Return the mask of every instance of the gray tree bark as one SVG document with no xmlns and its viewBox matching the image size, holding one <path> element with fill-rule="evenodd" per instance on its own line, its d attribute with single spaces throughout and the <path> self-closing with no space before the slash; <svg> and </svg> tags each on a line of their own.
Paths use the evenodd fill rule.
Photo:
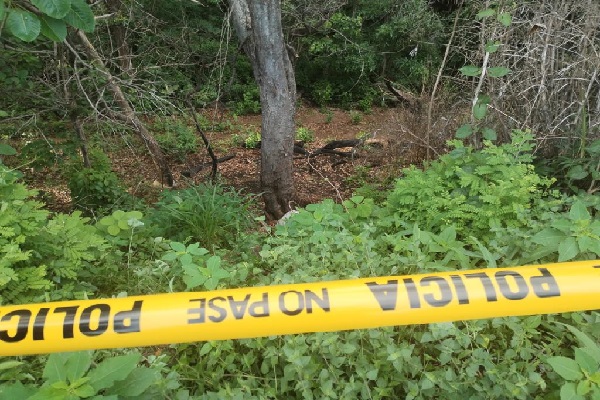
<svg viewBox="0 0 600 400">
<path fill-rule="evenodd" d="M 291 209 L 291 204 L 294 194 L 293 171 L 293 151 L 295 127 L 294 119 L 296 92 L 294 71 L 286 49 L 281 23 L 281 7 L 280 0 L 229 0 L 233 23 L 239 40 L 244 51 L 251 60 L 255 79 L 259 87 L 262 113 L 261 162 L 261 185 L 266 212 L 269 217 L 278 219 Z"/>
</svg>

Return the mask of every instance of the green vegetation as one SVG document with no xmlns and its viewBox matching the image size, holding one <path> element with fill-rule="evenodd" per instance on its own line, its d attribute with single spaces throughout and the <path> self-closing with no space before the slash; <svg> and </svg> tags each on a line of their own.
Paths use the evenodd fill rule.
<svg viewBox="0 0 600 400">
<path fill-rule="evenodd" d="M 2 165 L 0 184 L 2 215 L 2 302 L 15 303 L 127 292 L 131 294 L 301 282 L 590 259 L 600 257 L 599 196 L 564 194 L 555 189 L 561 183 L 537 174 L 532 163 L 532 135 L 514 131 L 511 143 L 496 145 L 488 141 L 480 151 L 453 140 L 453 150 L 422 169 L 408 168 L 381 202 L 358 195 L 337 205 L 331 199 L 307 206 L 269 234 L 253 229 L 249 198 L 216 184 L 169 192 L 152 208 L 145 211 L 116 211 L 94 224 L 77 213 L 49 215 L 40 203 L 29 200 L 33 194 L 18 182 L 18 174 Z M 292 398 L 480 398 L 493 399 L 570 398 L 568 394 L 578 393 L 581 398 L 594 398 L 600 390 L 598 349 L 600 313 L 587 312 L 556 315 L 499 318 L 464 322 L 175 345 L 164 348 L 161 356 L 141 355 L 137 350 L 85 352 L 0 360 L 0 394 L 34 399 L 69 394 L 74 398 L 117 395 L 121 398 Z M 131 379 L 142 382 L 133 391 L 124 384 Z M 119 371 L 106 377 L 103 369 Z M 62 251 L 68 238 L 70 253 Z"/>
<path fill-rule="evenodd" d="M 298 140 L 306 143 L 310 143 L 314 141 L 314 133 L 311 129 L 304 127 L 298 127 L 296 131 L 296 140 Z"/>
<path fill-rule="evenodd" d="M 235 114 L 260 113 L 260 96 L 250 62 L 232 37 L 226 2 L 107 1 L 90 4 L 82 0 L 0 0 L 0 137 L 19 149 L 0 142 L 0 305 L 318 281 L 600 259 L 600 162 L 597 25 L 599 9 L 561 1 L 473 1 L 460 3 L 417 0 L 282 2 L 287 51 L 293 60 L 299 97 L 322 110 L 324 123 L 333 123 L 332 107 L 343 107 L 352 125 L 360 124 L 374 106 L 397 105 L 402 107 L 386 134 L 407 133 L 415 140 L 407 146 L 434 149 L 439 158 L 406 168 L 380 185 L 370 181 L 377 165 L 357 165 L 346 183 L 363 186 L 339 204 L 330 198 L 300 209 L 282 225 L 268 226 L 257 214 L 253 196 L 220 183 L 192 185 L 180 190 L 164 190 L 158 200 L 134 199 L 113 170 L 109 157 L 94 146 L 119 137 L 115 133 L 134 129 L 117 99 L 108 89 L 116 81 L 136 115 L 143 115 L 164 154 L 180 162 L 200 148 L 196 132 L 181 115 L 189 99 L 196 108 L 228 108 L 237 124 L 221 120 L 213 130 L 230 128 L 233 144 L 257 149 L 261 139 L 260 128 L 238 126 Z M 15 399 L 485 399 L 600 399 L 600 312 L 591 311 L 346 331 L 169 345 L 154 348 L 89 351 L 42 356 L 0 357 L 0 398 Z M 74 206 L 71 213 L 50 211 L 19 173 L 52 168 L 68 183 Z M 312 130 L 299 126 L 295 137 L 308 143 L 315 138 Z M 80 150 L 88 146 L 91 167 L 81 167 Z M 540 56 L 552 47 L 552 63 Z M 428 101 L 431 106 L 426 117 L 422 106 Z"/>
<path fill-rule="evenodd" d="M 151 128 L 155 133 L 156 140 L 166 155 L 173 157 L 179 161 L 184 161 L 189 154 L 193 154 L 197 152 L 199 148 L 199 139 L 194 129 L 188 126 L 181 121 L 167 118 L 156 121 Z"/>
</svg>

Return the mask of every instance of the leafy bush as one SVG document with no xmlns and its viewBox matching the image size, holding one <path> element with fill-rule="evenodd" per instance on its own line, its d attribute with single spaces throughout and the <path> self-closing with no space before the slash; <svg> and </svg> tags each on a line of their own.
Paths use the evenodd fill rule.
<svg viewBox="0 0 600 400">
<path fill-rule="evenodd" d="M 42 377 L 43 381 L 40 385 L 30 383 L 28 379 L 20 379 L 16 382 L 0 386 L 0 397 L 7 399 L 27 399 L 31 400 L 62 399 L 103 398 L 136 399 L 164 399 L 171 393 L 178 398 L 184 398 L 185 392 L 177 394 L 180 385 L 175 374 L 163 375 L 161 360 L 154 356 L 149 356 L 143 360 L 145 365 L 141 365 L 142 357 L 140 353 L 133 351 L 120 355 L 114 355 L 106 354 L 102 360 L 95 360 L 94 353 L 87 351 L 51 354 L 44 366 Z"/>
<path fill-rule="evenodd" d="M 249 208 L 251 203 L 250 198 L 232 189 L 228 189 L 219 184 L 203 184 L 183 190 L 163 192 L 161 199 L 156 203 L 155 208 L 148 213 L 148 223 L 153 229 L 154 236 L 161 236 L 182 242 L 198 242 L 203 246 L 209 248 L 216 246 L 231 246 L 238 238 L 251 224 L 252 220 Z"/>
<path fill-rule="evenodd" d="M 304 282 L 357 277 L 418 273 L 501 265 L 521 265 L 524 260 L 556 261 L 557 257 L 564 257 L 561 242 L 571 237 L 581 239 L 588 248 L 576 247 L 572 259 L 591 258 L 589 246 L 597 246 L 600 238 L 594 236 L 593 201 L 561 199 L 545 191 L 550 182 L 533 173 L 528 136 L 517 134 L 512 143 L 501 146 L 489 144 L 480 152 L 455 143 L 456 151 L 433 163 L 424 171 L 410 170 L 404 179 L 399 179 L 386 204 L 379 206 L 371 199 L 355 196 L 339 205 L 329 200 L 301 209 L 265 239 L 259 253 L 260 259 L 248 272 L 246 285 Z M 560 387 L 556 374 L 544 362 L 550 354 L 565 355 L 565 329 L 558 323 L 581 320 L 581 312 L 559 316 L 530 316 L 345 332 L 337 332 L 179 345 L 173 358 L 181 375 L 201 384 L 190 389 L 209 399 L 246 395 L 249 391 L 257 398 L 307 398 L 506 399 L 558 398 Z M 568 224 L 572 226 L 568 230 L 546 233 L 545 229 L 558 229 Z M 583 375 L 566 377 L 570 384 Z M 410 202 L 404 202 L 405 196 L 417 196 Z M 464 214 L 452 213 L 453 208 L 464 210 Z M 552 227 L 552 221 L 569 220 Z M 461 192 L 456 196 L 449 195 L 456 190 Z M 210 371 L 210 380 L 203 371 Z"/>
<path fill-rule="evenodd" d="M 597 340 L 592 339 L 590 336 L 570 325 L 566 325 L 570 332 L 575 336 L 582 347 L 573 348 L 574 357 L 570 358 L 561 355 L 549 357 L 546 361 L 565 382 L 560 389 L 560 396 L 561 400 L 568 399 L 580 399 L 589 398 L 596 399 L 600 397 L 600 346 Z M 598 324 L 598 313 L 593 323 Z"/>
<path fill-rule="evenodd" d="M 562 190 L 575 194 L 581 191 L 586 191 L 591 194 L 600 191 L 600 138 L 586 145 L 582 143 L 577 149 L 573 149 L 569 148 L 565 154 L 561 154 L 556 157 L 542 159 L 538 166 L 540 173 L 557 179 L 557 183 Z"/>
<path fill-rule="evenodd" d="M 189 127 L 183 121 L 167 118 L 156 121 L 153 125 L 152 130 L 156 132 L 155 136 L 158 143 L 161 148 L 167 155 L 175 157 L 178 161 L 184 161 L 187 155 L 192 154 L 197 152 L 199 145 L 198 138 L 193 128 Z"/>
<path fill-rule="evenodd" d="M 91 214 L 95 212 L 117 208 L 122 202 L 126 200 L 128 195 L 122 186 L 116 174 L 112 171 L 98 170 L 91 168 L 85 168 L 72 174 L 68 183 L 73 203 L 75 208 Z"/>
<path fill-rule="evenodd" d="M 540 177 L 534 171 L 531 154 L 533 137 L 529 134 L 521 132 L 515 132 L 511 143 L 498 146 L 488 142 L 483 150 L 478 152 L 456 140 L 449 143 L 455 148 L 448 154 L 433 162 L 424 171 L 413 167 L 404 170 L 404 177 L 398 180 L 388 199 L 389 207 L 404 219 L 418 223 L 420 227 L 428 230 L 433 228 L 454 225 L 461 236 L 489 237 L 490 229 L 502 227 L 522 227 L 527 226 L 532 208 L 544 195 L 552 180 Z"/>
<path fill-rule="evenodd" d="M 256 129 L 251 128 L 250 127 L 245 134 L 244 145 L 245 148 L 252 149 L 258 148 L 260 144 L 261 140 L 261 135 L 260 131 Z"/>
<path fill-rule="evenodd" d="M 296 140 L 298 140 L 306 143 L 310 143 L 314 141 L 314 132 L 308 128 L 304 127 L 298 127 L 296 131 L 296 136 L 295 134 Z"/>
<path fill-rule="evenodd" d="M 94 290 L 94 286 L 79 278 L 83 272 L 90 267 L 90 262 L 99 258 L 107 246 L 106 242 L 96 234 L 95 228 L 87 224 L 89 219 L 81 217 L 79 211 L 70 215 L 56 214 L 52 219 L 48 219 L 50 213 L 42 209 L 43 204 L 29 199 L 36 194 L 16 181 L 17 176 L 0 163 L 0 241 L 0 302 L 18 303 L 35 301 L 79 298 Z"/>
</svg>

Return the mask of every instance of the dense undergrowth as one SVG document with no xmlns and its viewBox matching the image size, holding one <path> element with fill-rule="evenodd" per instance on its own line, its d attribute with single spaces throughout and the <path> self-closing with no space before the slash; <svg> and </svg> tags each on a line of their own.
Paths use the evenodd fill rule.
<svg viewBox="0 0 600 400">
<path fill-rule="evenodd" d="M 563 191 L 554 178 L 540 175 L 533 164 L 531 134 L 515 131 L 512 142 L 500 146 L 487 142 L 480 151 L 454 140 L 452 151 L 423 168 L 407 168 L 387 195 L 374 198 L 355 196 L 339 204 L 329 199 L 301 210 L 282 225 L 265 232 L 251 216 L 252 199 L 218 185 L 206 185 L 167 194 L 152 207 L 108 211 L 104 217 L 84 217 L 81 213 L 51 214 L 18 179 L 18 173 L 0 164 L 0 293 L 2 305 L 65 299 L 306 282 L 325 280 L 593 259 L 600 257 L 600 196 L 579 191 Z M 84 352 L 0 359 L 0 398 L 45 399 L 115 398 L 164 399 L 263 399 L 267 398 L 306 399 L 395 398 L 418 399 L 600 399 L 600 313 L 587 312 L 545 316 L 511 317 L 461 322 L 173 345 L 152 353 L 143 349 Z"/>
</svg>

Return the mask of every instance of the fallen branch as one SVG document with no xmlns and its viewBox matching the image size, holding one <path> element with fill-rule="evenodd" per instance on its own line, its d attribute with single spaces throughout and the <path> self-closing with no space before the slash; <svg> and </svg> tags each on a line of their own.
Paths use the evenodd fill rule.
<svg viewBox="0 0 600 400">
<path fill-rule="evenodd" d="M 212 161 L 203 163 L 199 165 L 193 167 L 187 170 L 183 171 L 182 170 L 182 175 L 188 178 L 190 178 L 197 174 L 199 172 L 206 167 L 212 166 L 218 163 L 224 162 L 229 160 L 235 157 L 235 156 L 236 155 L 232 154 L 217 159 Z"/>
</svg>

